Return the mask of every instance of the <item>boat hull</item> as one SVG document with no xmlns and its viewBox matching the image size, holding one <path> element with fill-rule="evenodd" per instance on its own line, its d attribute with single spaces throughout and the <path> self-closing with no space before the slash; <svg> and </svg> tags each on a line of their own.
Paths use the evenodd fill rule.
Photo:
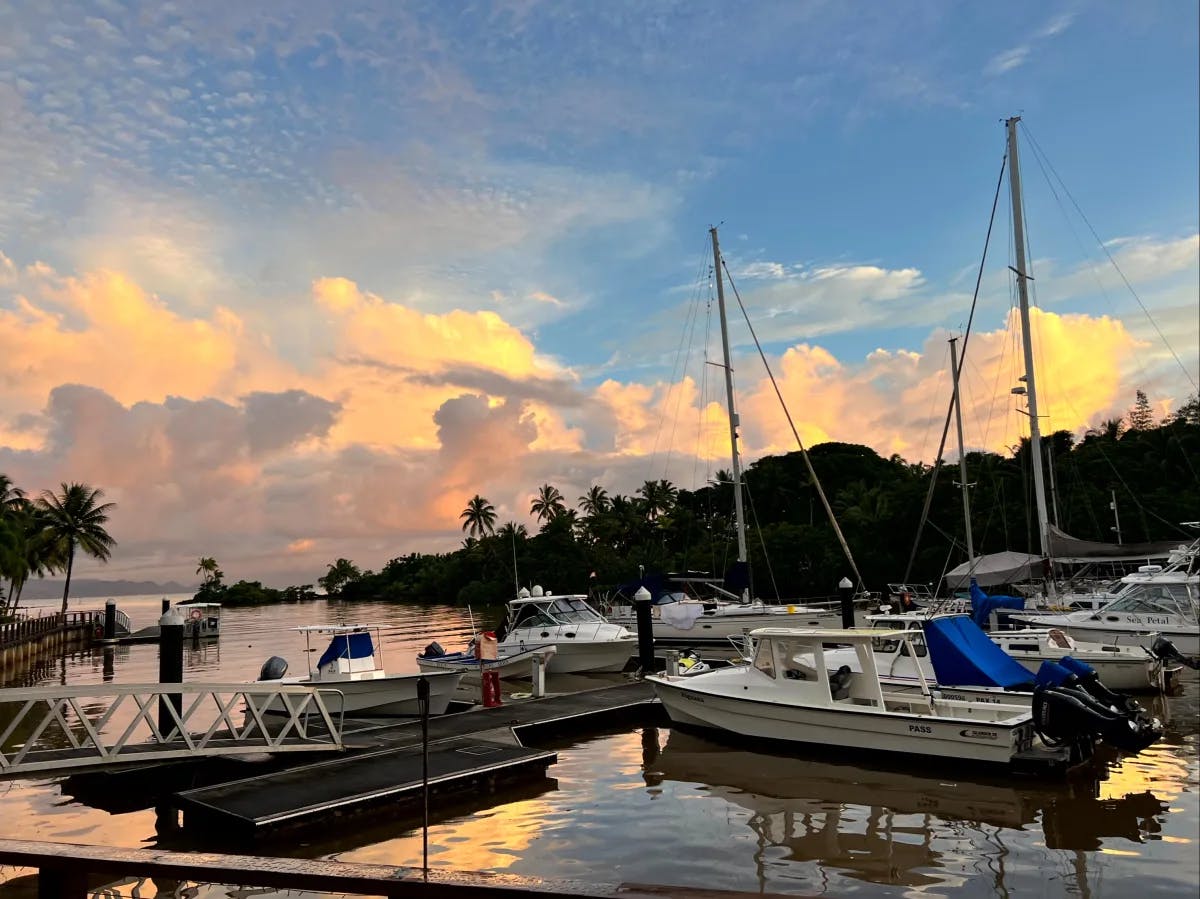
<svg viewBox="0 0 1200 899">
<path fill-rule="evenodd" d="M 771 626 L 805 628 L 825 628 L 842 626 L 840 611 L 823 609 L 815 610 L 797 606 L 793 611 L 781 610 L 746 611 L 733 614 L 702 615 L 689 627 L 677 626 L 656 617 L 652 621 L 654 643 L 659 648 L 690 648 L 731 650 L 733 641 L 740 641 L 747 631 L 758 627 Z M 634 614 L 609 615 L 608 621 L 624 627 L 636 636 L 637 624 Z M 856 609 L 856 627 L 865 624 L 862 612 Z"/>
<path fill-rule="evenodd" d="M 1182 654 L 1193 657 L 1200 655 L 1200 630 L 1175 626 L 1160 626 L 1159 630 L 1148 624 L 1144 630 L 1133 627 L 1114 627 L 1102 621 L 1091 620 L 1090 614 L 1087 620 L 1075 620 L 1069 616 L 1033 616 L 1019 618 L 1022 622 L 1035 627 L 1053 627 L 1063 630 L 1074 639 L 1084 642 L 1096 642 L 1127 646 L 1140 645 L 1149 650 L 1156 638 L 1160 636 L 1170 641 Z M 1108 681 L 1101 675 L 1102 680 Z"/>
<path fill-rule="evenodd" d="M 632 637 L 602 641 L 575 640 L 559 637 L 555 642 L 542 644 L 519 641 L 515 647 L 522 652 L 529 652 L 534 650 L 554 648 L 554 655 L 547 661 L 547 674 L 610 673 L 623 671 L 637 650 L 637 640 Z"/>
<path fill-rule="evenodd" d="M 541 650 L 532 650 L 513 654 L 504 658 L 482 663 L 470 653 L 455 653 L 440 657 L 427 658 L 418 656 L 417 663 L 422 672 L 462 672 L 462 683 L 477 685 L 481 682 L 481 671 L 496 671 L 502 679 L 531 679 L 533 675 L 535 654 L 539 652 L 543 653 L 549 661 L 555 655 L 555 647 L 551 646 Z"/>
<path fill-rule="evenodd" d="M 417 692 L 417 683 L 423 676 L 430 685 L 429 715 L 440 715 L 446 712 L 462 677 L 462 672 L 432 672 L 419 674 L 394 675 L 360 680 L 314 680 L 310 678 L 285 678 L 274 683 L 322 687 L 326 705 L 332 715 L 339 712 L 337 696 L 330 696 L 330 691 L 340 691 L 343 701 L 341 712 L 347 716 L 390 717 L 414 717 L 420 714 Z M 267 708 L 267 713 L 286 713 L 281 699 L 277 696 Z"/>
<path fill-rule="evenodd" d="M 737 734 L 744 737 L 826 747 L 839 747 L 885 753 L 939 757 L 997 765 L 1010 765 L 1015 755 L 1033 742 L 1033 725 L 1029 718 L 1012 719 L 1008 722 L 984 721 L 879 711 L 851 706 L 839 709 L 813 707 L 739 698 L 690 689 L 688 685 L 653 676 L 648 678 L 674 723 Z"/>
</svg>

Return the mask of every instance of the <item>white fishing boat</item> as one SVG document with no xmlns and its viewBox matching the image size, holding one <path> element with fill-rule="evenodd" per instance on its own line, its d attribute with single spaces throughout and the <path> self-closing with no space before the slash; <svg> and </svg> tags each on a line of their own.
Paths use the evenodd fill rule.
<svg viewBox="0 0 1200 899">
<path fill-rule="evenodd" d="M 1160 690 L 1166 686 L 1168 674 L 1178 671 L 1178 666 L 1168 666 L 1145 647 L 1079 642 L 1058 628 L 987 632 L 987 637 L 1031 675 L 1035 675 L 1044 661 L 1059 661 L 1066 655 L 1091 666 L 1108 689 L 1129 692 Z M 912 630 L 913 656 L 904 654 L 903 645 L 895 641 L 880 641 L 875 647 L 876 655 L 883 656 L 878 665 L 884 677 L 916 683 L 916 666 L 921 666 L 927 679 L 937 681 L 922 632 L 927 622 L 956 616 L 909 613 L 869 616 L 870 627 L 888 630 Z M 949 686 L 938 680 L 939 686 Z"/>
<path fill-rule="evenodd" d="M 1158 721 L 1139 721 L 1135 726 L 1076 695 L 1075 691 L 1048 686 L 1035 700 L 1033 709 L 1017 704 L 939 698 L 926 680 L 917 694 L 886 689 L 880 678 L 871 642 L 880 639 L 894 639 L 911 646 L 912 631 L 761 628 L 752 632 L 755 650 L 751 663 L 692 676 L 653 675 L 648 677 L 674 724 L 714 729 L 744 737 L 886 753 L 898 753 L 1049 771 L 1089 758 L 1098 728 L 1119 747 L 1134 752 L 1162 736 Z M 826 657 L 828 644 L 849 644 L 857 655 L 858 671 L 844 664 L 832 672 Z M 1046 746 L 1041 733 L 1057 747 Z"/>
<path fill-rule="evenodd" d="M 579 594 L 548 595 L 536 585 L 532 590 L 521 589 L 517 598 L 509 601 L 505 619 L 497 634 L 500 653 L 507 655 L 552 647 L 556 650 L 547 662 L 547 674 L 618 672 L 625 668 L 637 649 L 636 637 L 625 628 L 607 621 Z"/>
<path fill-rule="evenodd" d="M 1200 623 L 1197 616 L 1200 599 L 1200 540 L 1179 553 L 1167 566 L 1147 565 L 1121 579 L 1122 585 L 1109 602 L 1097 611 L 1081 611 L 1058 615 L 1014 614 L 1013 618 L 1035 627 L 1058 628 L 1080 640 L 1140 645 L 1150 649 L 1159 635 L 1170 641 L 1179 652 L 1188 657 L 1200 656 Z"/>
<path fill-rule="evenodd" d="M 421 715 L 417 684 L 423 679 L 429 684 L 429 715 L 439 715 L 445 713 L 463 676 L 461 671 L 434 672 L 413 674 L 388 674 L 384 669 L 377 627 L 361 625 L 343 626 L 321 625 L 295 628 L 306 636 L 306 657 L 311 658 L 313 638 L 330 637 L 329 642 L 317 662 L 304 677 L 285 677 L 288 662 L 277 655 L 269 658 L 262 667 L 258 681 L 288 685 L 309 685 L 338 690 L 343 698 L 342 712 L 348 716 L 384 717 Z M 265 711 L 285 713 L 281 698 L 277 697 Z M 336 700 L 329 699 L 331 712 L 338 712 Z"/>
<path fill-rule="evenodd" d="M 465 650 L 447 654 L 437 642 L 429 644 L 422 653 L 416 656 L 417 665 L 422 672 L 434 672 L 457 671 L 462 673 L 462 683 L 479 685 L 482 671 L 496 671 L 502 679 L 532 679 L 535 659 L 540 656 L 546 664 L 556 653 L 557 647 L 552 645 L 526 650 L 500 650 L 495 660 L 482 660 L 476 655 L 474 640 Z"/>
</svg>

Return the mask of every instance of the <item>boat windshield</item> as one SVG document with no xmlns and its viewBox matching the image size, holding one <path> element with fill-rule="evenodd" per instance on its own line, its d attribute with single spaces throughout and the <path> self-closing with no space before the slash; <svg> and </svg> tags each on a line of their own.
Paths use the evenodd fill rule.
<svg viewBox="0 0 1200 899">
<path fill-rule="evenodd" d="M 1187 610 L 1192 607 L 1186 584 L 1134 584 L 1129 586 L 1120 597 L 1105 607 L 1104 612 L 1121 612 L 1138 614 L 1179 615 L 1187 615 Z"/>
<path fill-rule="evenodd" d="M 545 628 L 557 626 L 558 622 L 544 611 L 536 606 L 527 604 L 520 607 L 517 611 L 511 625 L 511 629 L 524 628 Z"/>
<path fill-rule="evenodd" d="M 600 615 L 581 599 L 570 597 L 562 597 L 555 600 L 548 610 L 551 616 L 562 622 L 578 623 L 602 620 Z"/>
</svg>

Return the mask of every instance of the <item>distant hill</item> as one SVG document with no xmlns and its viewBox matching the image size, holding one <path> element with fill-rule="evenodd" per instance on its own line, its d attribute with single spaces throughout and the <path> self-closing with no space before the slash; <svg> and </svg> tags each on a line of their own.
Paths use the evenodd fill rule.
<svg viewBox="0 0 1200 899">
<path fill-rule="evenodd" d="M 71 598 L 90 597 L 110 597 L 140 595 L 164 595 L 186 593 L 195 593 L 195 586 L 183 585 L 173 581 L 162 583 L 148 581 L 81 579 L 72 579 L 70 594 Z M 39 600 L 61 598 L 63 589 L 63 580 L 33 579 L 26 584 L 22 593 L 22 600 Z"/>
</svg>

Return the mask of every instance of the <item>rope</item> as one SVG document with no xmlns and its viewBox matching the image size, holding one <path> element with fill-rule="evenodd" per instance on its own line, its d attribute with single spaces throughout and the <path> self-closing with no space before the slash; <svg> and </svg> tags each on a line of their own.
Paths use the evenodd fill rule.
<svg viewBox="0 0 1200 899">
<path fill-rule="evenodd" d="M 1045 160 L 1045 165 L 1055 177 L 1073 206 L 1133 297 L 1162 342 L 1178 365 L 1193 389 L 1197 389 L 1197 383 L 1172 346 L 1110 252 L 1051 163 L 1028 128 L 1022 122 L 1022 129 L 1029 138 L 1030 142 L 1038 156 Z"/>
<path fill-rule="evenodd" d="M 721 263 L 728 277 L 732 290 L 749 328 L 750 332 L 794 437 L 800 450 L 807 470 L 857 582 L 857 589 L 861 591 L 865 590 L 865 583 L 857 567 L 850 549 L 827 497 L 813 467 L 806 449 L 799 435 L 765 355 L 727 265 L 722 257 Z"/>
<path fill-rule="evenodd" d="M 928 517 L 954 409 L 953 395 L 948 405 L 937 455 L 932 468 L 930 483 L 925 499 L 922 512 L 903 579 L 906 583 L 910 578 L 923 530 Z M 979 295 L 982 278 L 993 228 L 1007 161 L 1007 151 L 1002 160 L 987 230 L 981 261 L 979 266 L 973 298 L 963 340 L 957 373 L 961 373 Z"/>
</svg>

